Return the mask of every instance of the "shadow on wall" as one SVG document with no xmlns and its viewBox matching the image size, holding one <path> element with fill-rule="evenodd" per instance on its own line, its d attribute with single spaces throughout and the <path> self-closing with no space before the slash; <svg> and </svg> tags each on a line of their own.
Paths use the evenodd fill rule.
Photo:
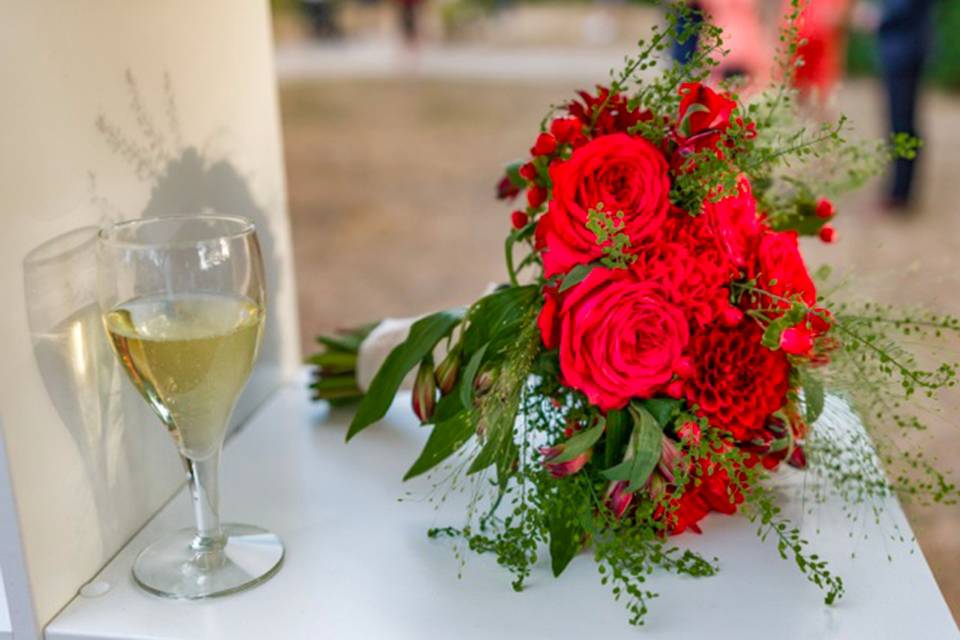
<svg viewBox="0 0 960 640">
<path fill-rule="evenodd" d="M 71 437 L 83 466 L 100 525 L 99 540 L 102 545 L 122 534 L 119 529 L 122 519 L 117 517 L 120 506 L 143 495 L 144 476 L 130 468 L 143 441 L 130 431 L 157 422 L 124 381 L 103 329 L 96 291 L 96 239 L 98 228 L 90 226 L 73 230 L 51 239 L 28 253 L 23 262 L 25 300 L 34 357 L 48 397 Z"/>
<path fill-rule="evenodd" d="M 268 299 L 268 315 L 259 361 L 272 363 L 279 361 L 281 343 L 278 323 L 269 321 L 277 316 L 270 297 L 271 293 L 279 290 L 281 269 L 276 243 L 266 210 L 253 197 L 248 180 L 229 159 L 208 157 L 197 145 L 185 145 L 182 140 L 179 115 L 169 73 L 164 75 L 163 94 L 155 110 L 163 115 L 159 120 L 144 104 L 138 84 L 132 72 L 128 70 L 125 75 L 131 113 L 136 123 L 136 131 L 126 131 L 102 114 L 94 124 L 112 151 L 126 161 L 136 178 L 148 184 L 150 191 L 149 200 L 141 213 L 141 217 L 161 217 L 186 214 L 215 213 L 247 217 L 254 222 L 263 253 Z M 104 198 L 94 198 L 94 204 L 100 206 L 105 218 L 112 221 L 127 217 L 108 205 Z"/>
</svg>

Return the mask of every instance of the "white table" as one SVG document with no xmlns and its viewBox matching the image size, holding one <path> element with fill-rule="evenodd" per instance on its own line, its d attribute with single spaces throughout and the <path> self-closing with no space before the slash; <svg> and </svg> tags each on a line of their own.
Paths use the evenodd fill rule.
<svg viewBox="0 0 960 640">
<path fill-rule="evenodd" d="M 429 540 L 424 533 L 429 526 L 460 523 L 462 510 L 456 496 L 440 514 L 427 501 L 397 501 L 407 490 L 423 496 L 430 487 L 428 479 L 401 485 L 400 478 L 419 451 L 428 431 L 418 428 L 402 396 L 384 421 L 346 445 L 342 443 L 349 414 L 310 404 L 303 379 L 278 392 L 227 446 L 223 481 L 225 519 L 264 525 L 279 533 L 287 544 L 287 563 L 273 580 L 250 592 L 200 603 L 167 601 L 142 593 L 132 583 L 128 573 L 135 554 L 157 535 L 191 522 L 187 494 L 176 497 L 97 577 L 112 587 L 102 597 L 78 597 L 47 627 L 47 640 L 167 639 L 242 640 L 361 640 L 531 638 L 583 639 L 822 638 L 955 638 L 959 633 L 916 544 L 892 542 L 875 529 L 866 541 L 860 535 L 873 524 L 862 524 L 852 540 L 837 504 L 827 504 L 802 519 L 803 530 L 818 550 L 846 580 L 847 596 L 834 607 L 824 607 L 819 591 L 805 581 L 792 563 L 780 560 L 772 543 L 760 543 L 746 519 L 712 515 L 703 524 L 705 536 L 684 535 L 679 540 L 710 557 L 720 557 L 720 575 L 706 580 L 655 575 L 650 586 L 659 591 L 643 633 L 627 625 L 627 614 L 600 583 L 591 558 L 577 557 L 559 581 L 552 578 L 545 563 L 536 570 L 525 593 L 513 593 L 508 575 L 491 558 L 468 555 L 462 578 L 449 542 Z M 911 537 L 900 507 L 893 502 L 887 512 L 887 530 L 896 523 Z"/>
</svg>

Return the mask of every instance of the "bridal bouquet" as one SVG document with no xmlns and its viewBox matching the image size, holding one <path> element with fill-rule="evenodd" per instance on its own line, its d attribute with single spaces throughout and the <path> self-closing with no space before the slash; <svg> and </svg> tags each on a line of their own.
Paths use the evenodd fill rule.
<svg viewBox="0 0 960 640">
<path fill-rule="evenodd" d="M 650 72 L 668 37 L 657 32 L 607 85 L 579 95 L 547 115 L 526 159 L 510 165 L 497 190 L 503 200 L 519 200 L 505 245 L 508 281 L 468 307 L 434 313 L 402 326 L 402 338 L 361 392 L 356 379 L 357 352 L 370 330 L 320 339 L 327 349 L 315 357 L 317 398 L 362 398 L 348 433 L 350 439 L 382 418 L 408 373 L 416 370 L 412 394 L 413 410 L 433 431 L 405 478 L 436 471 L 451 488 L 473 481 L 474 492 L 464 525 L 430 532 L 460 537 L 475 551 L 493 553 L 514 575 L 518 591 L 544 548 L 557 576 L 581 550 L 591 550 L 604 583 L 626 601 L 632 622 L 641 624 L 653 593 L 646 584 L 653 567 L 702 577 L 716 572 L 715 563 L 671 544 L 672 535 L 700 530 L 707 513 L 742 514 L 834 602 L 844 586 L 782 514 L 763 478 L 784 465 L 805 469 L 850 500 L 871 500 L 898 491 L 935 500 L 955 500 L 957 489 L 921 456 L 900 457 L 884 448 L 920 426 L 912 400 L 933 397 L 956 378 L 953 365 L 919 366 L 897 337 L 939 336 L 960 330 L 956 319 L 926 314 L 906 315 L 882 306 L 836 304 L 817 287 L 828 273 L 810 274 L 798 247 L 800 235 L 835 242 L 833 194 L 861 183 L 895 153 L 912 154 L 915 144 L 905 139 L 870 146 L 845 141 L 846 121 L 808 129 L 793 124 L 791 92 L 781 87 L 745 105 L 730 88 L 712 88 L 704 82 L 722 46 L 719 31 L 703 26 L 700 51 L 689 64 Z M 820 418 L 828 390 L 859 411 L 873 438 L 840 437 Z M 784 67 L 795 64 L 793 47 L 784 52 Z M 910 472 L 893 471 L 900 461 Z"/>
</svg>

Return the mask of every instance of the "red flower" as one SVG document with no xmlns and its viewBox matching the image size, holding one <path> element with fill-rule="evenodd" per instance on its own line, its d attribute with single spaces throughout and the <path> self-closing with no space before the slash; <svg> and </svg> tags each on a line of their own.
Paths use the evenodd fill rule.
<svg viewBox="0 0 960 640">
<path fill-rule="evenodd" d="M 671 163 L 674 168 L 682 167 L 688 157 L 704 149 L 717 147 L 719 141 L 730 125 L 730 120 L 737 104 L 725 94 L 720 94 L 700 83 L 686 83 L 681 86 L 679 91 L 681 98 L 674 138 L 677 146 Z"/>
<path fill-rule="evenodd" d="M 626 492 L 630 481 L 615 481 L 610 483 L 606 495 L 606 505 L 617 519 L 622 518 L 630 506 L 633 500 L 634 492 Z"/>
<path fill-rule="evenodd" d="M 816 203 L 815 213 L 817 217 L 824 219 L 831 219 L 835 214 L 835 208 L 832 202 L 826 198 L 822 198 Z"/>
<path fill-rule="evenodd" d="M 548 195 L 546 189 L 540 186 L 532 186 L 527 191 L 527 198 L 528 206 L 534 209 L 539 208 L 546 200 Z"/>
<path fill-rule="evenodd" d="M 554 164 L 550 171 L 553 184 L 553 198 L 548 212 L 538 223 L 538 240 L 544 248 L 544 269 L 547 277 L 568 271 L 574 265 L 589 262 L 601 256 L 603 251 L 597 244 L 595 234 L 587 228 L 588 211 L 602 204 L 605 211 L 611 214 L 623 212 L 624 232 L 635 247 L 657 232 L 667 212 L 670 184 L 666 163 L 661 153 L 646 140 L 622 134 L 615 134 L 598 138 L 577 149 L 567 161 Z"/>
<path fill-rule="evenodd" d="M 535 182 L 537 176 L 537 172 L 536 168 L 532 162 L 528 162 L 522 165 L 518 171 L 519 175 L 525 179 L 530 182 Z"/>
<path fill-rule="evenodd" d="M 552 133 L 540 133 L 534 145 L 530 150 L 531 155 L 536 156 L 547 156 L 553 154 L 557 148 L 557 140 Z"/>
<path fill-rule="evenodd" d="M 605 410 L 623 407 L 630 399 L 651 397 L 669 383 L 678 368 L 690 335 L 687 320 L 679 309 L 668 302 L 660 289 L 654 283 L 637 281 L 629 271 L 594 268 L 582 282 L 565 293 L 554 323 L 559 322 L 558 338 L 546 332 L 543 337 L 546 344 L 559 339 L 561 377 L 565 384 L 583 392 L 591 404 Z M 551 332 L 551 321 L 545 321 L 541 315 L 540 327 Z"/>
<path fill-rule="evenodd" d="M 529 221 L 529 218 L 525 212 L 518 210 L 511 213 L 511 223 L 514 229 L 520 230 L 527 225 Z"/>
<path fill-rule="evenodd" d="M 688 318 L 702 326 L 711 323 L 729 304 L 728 286 L 732 275 L 730 266 L 716 250 L 711 251 L 709 246 L 689 246 L 676 242 L 662 242 L 653 245 L 642 253 L 631 268 L 639 279 L 658 283 L 663 289 L 668 300 L 682 310 Z"/>
<path fill-rule="evenodd" d="M 568 144 L 579 147 L 579 143 L 584 142 L 585 138 L 582 132 L 583 128 L 583 123 L 577 117 L 564 117 L 553 120 L 550 127 L 550 132 L 560 144 Z"/>
<path fill-rule="evenodd" d="M 676 508 L 669 523 L 669 533 L 676 535 L 688 529 L 697 533 L 702 533 L 697 523 L 712 511 L 717 511 L 729 515 L 734 514 L 744 497 L 731 484 L 729 475 L 725 469 L 716 469 L 706 458 L 699 462 L 700 475 L 691 477 L 681 496 L 672 501 Z"/>
<path fill-rule="evenodd" d="M 558 318 L 560 297 L 557 288 L 553 287 L 544 287 L 544 304 L 538 317 L 538 326 L 544 346 L 548 350 L 556 349 L 559 345 L 559 328 Z"/>
<path fill-rule="evenodd" d="M 816 290 L 799 250 L 797 232 L 791 231 L 766 233 L 760 240 L 758 252 L 758 287 L 771 295 L 759 294 L 758 306 L 766 308 L 775 307 L 788 308 L 791 300 L 799 299 L 811 308 L 816 303 Z"/>
<path fill-rule="evenodd" d="M 652 116 L 651 112 L 637 108 L 631 109 L 626 98 L 622 94 L 616 93 L 611 95 L 609 89 L 598 85 L 596 96 L 583 91 L 578 91 L 581 101 L 572 101 L 567 108 L 569 113 L 590 129 L 589 133 L 596 137 L 616 133 L 625 133 L 639 122 L 651 120 Z"/>
<path fill-rule="evenodd" d="M 544 457 L 544 465 L 551 476 L 558 479 L 572 475 L 580 471 L 587 463 L 590 459 L 592 451 L 588 450 L 565 462 L 551 462 L 552 459 L 558 457 L 564 452 L 564 445 L 559 445 L 554 447 L 541 447 L 540 452 Z"/>
<path fill-rule="evenodd" d="M 830 225 L 824 225 L 819 232 L 819 238 L 825 243 L 829 244 L 835 242 L 837 236 L 835 228 Z"/>
<path fill-rule="evenodd" d="M 497 198 L 502 200 L 505 199 L 511 199 L 517 196 L 521 189 L 513 183 L 508 176 L 504 176 L 497 184 Z"/>
<path fill-rule="evenodd" d="M 785 353 L 798 356 L 802 356 L 807 354 L 812 350 L 814 342 L 812 332 L 801 324 L 784 330 L 781 335 L 780 343 L 780 347 Z"/>
<path fill-rule="evenodd" d="M 715 325 L 694 335 L 690 344 L 690 354 L 697 372 L 687 380 L 684 388 L 687 401 L 692 405 L 697 405 L 698 414 L 708 419 L 711 427 L 728 431 L 739 441 L 748 440 L 764 427 L 770 415 L 785 405 L 789 385 L 790 365 L 783 351 L 772 351 L 761 344 L 762 330 L 751 321 L 732 328 L 721 328 Z"/>
<path fill-rule="evenodd" d="M 728 259 L 739 268 L 743 268 L 751 263 L 755 255 L 764 228 L 756 209 L 756 201 L 753 195 L 750 183 L 745 177 L 741 177 L 736 195 L 729 196 L 716 202 L 706 201 L 704 205 L 704 213 Z"/>
</svg>

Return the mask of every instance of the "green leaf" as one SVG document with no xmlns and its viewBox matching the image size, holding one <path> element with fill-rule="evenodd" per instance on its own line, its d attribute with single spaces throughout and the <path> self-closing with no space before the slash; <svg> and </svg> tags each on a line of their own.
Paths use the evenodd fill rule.
<svg viewBox="0 0 960 640">
<path fill-rule="evenodd" d="M 558 291 L 561 293 L 575 286 L 584 280 L 597 265 L 593 263 L 587 264 L 579 264 L 575 266 L 566 274 L 561 283 Z"/>
<path fill-rule="evenodd" d="M 486 351 L 490 343 L 486 343 L 478 350 L 472 354 L 468 363 L 463 372 L 459 394 L 463 406 L 469 408 L 473 406 L 473 399 L 474 381 Z"/>
<path fill-rule="evenodd" d="M 457 451 L 471 438 L 475 431 L 470 413 L 466 411 L 462 411 L 453 417 L 435 425 L 420 455 L 404 476 L 405 481 L 422 474 L 432 469 Z"/>
<path fill-rule="evenodd" d="M 668 423 L 677 415 L 682 404 L 681 400 L 670 398 L 653 398 L 643 402 L 643 406 L 653 415 L 661 429 L 665 428 Z"/>
<path fill-rule="evenodd" d="M 348 441 L 365 428 L 381 419 L 387 412 L 405 376 L 415 366 L 427 355 L 432 352 L 437 343 L 452 330 L 462 320 L 464 313 L 461 308 L 439 312 L 425 317 L 412 324 L 408 338 L 391 352 L 375 376 L 352 421 L 347 434 Z"/>
<path fill-rule="evenodd" d="M 819 418 L 823 411 L 825 402 L 825 389 L 822 380 L 806 371 L 801 371 L 801 383 L 803 390 L 805 410 L 805 419 L 808 425 L 812 425 Z"/>
<path fill-rule="evenodd" d="M 505 169 L 506 175 L 510 181 L 515 187 L 522 188 L 527 187 L 527 182 L 519 173 L 520 168 L 525 164 L 525 160 L 518 160 L 507 165 Z"/>
<path fill-rule="evenodd" d="M 613 481 L 629 481 L 628 491 L 633 492 L 643 487 L 659 461 L 662 451 L 662 431 L 653 415 L 640 405 L 631 405 L 630 412 L 633 422 L 633 430 L 628 447 L 628 458 L 618 465 L 602 472 L 603 477 Z"/>
<path fill-rule="evenodd" d="M 606 420 L 606 436 L 604 444 L 604 468 L 608 468 L 613 467 L 622 458 L 628 436 L 627 413 L 623 410 L 612 410 L 607 413 Z"/>
<path fill-rule="evenodd" d="M 568 462 L 593 447 L 604 432 L 605 421 L 601 418 L 596 425 L 579 433 L 568 440 L 564 443 L 564 451 L 550 462 Z"/>
<path fill-rule="evenodd" d="M 782 317 L 771 322 L 765 329 L 761 339 L 761 344 L 771 350 L 776 350 L 780 348 L 780 342 L 783 331 L 791 326 L 786 317 Z"/>
<path fill-rule="evenodd" d="M 548 511 L 549 545 L 552 572 L 555 577 L 559 577 L 582 547 L 583 531 L 578 525 L 574 517 L 564 509 L 556 507 Z"/>
<path fill-rule="evenodd" d="M 473 353 L 489 342 L 488 353 L 492 355 L 500 353 L 514 343 L 522 322 L 529 312 L 538 294 L 538 289 L 534 284 L 520 287 L 511 286 L 501 289 L 477 301 L 468 312 L 468 322 L 463 338 L 463 353 Z"/>
</svg>

